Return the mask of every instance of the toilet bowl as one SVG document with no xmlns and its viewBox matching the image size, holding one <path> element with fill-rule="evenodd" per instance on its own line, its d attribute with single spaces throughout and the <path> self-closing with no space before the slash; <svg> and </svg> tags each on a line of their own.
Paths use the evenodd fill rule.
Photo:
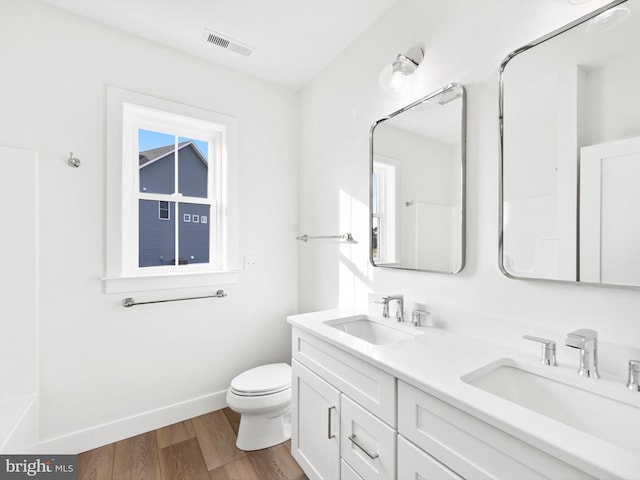
<svg viewBox="0 0 640 480">
<path fill-rule="evenodd" d="M 240 424 L 236 444 L 239 449 L 247 451 L 262 449 L 273 446 L 288 440 L 291 436 L 291 367 L 285 363 L 279 363 L 260 366 L 241 373 L 232 380 L 231 385 L 227 392 L 226 400 L 230 409 L 241 414 Z"/>
</svg>

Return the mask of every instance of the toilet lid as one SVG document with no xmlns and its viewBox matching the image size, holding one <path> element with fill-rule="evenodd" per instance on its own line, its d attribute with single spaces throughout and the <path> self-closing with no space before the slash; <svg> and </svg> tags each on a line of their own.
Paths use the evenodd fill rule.
<svg viewBox="0 0 640 480">
<path fill-rule="evenodd" d="M 281 391 L 291 387 L 291 367 L 285 363 L 280 363 L 276 364 L 270 364 L 257 367 L 244 372 L 235 377 L 231 382 L 231 389 L 236 392 L 243 395 L 264 395 Z"/>
</svg>

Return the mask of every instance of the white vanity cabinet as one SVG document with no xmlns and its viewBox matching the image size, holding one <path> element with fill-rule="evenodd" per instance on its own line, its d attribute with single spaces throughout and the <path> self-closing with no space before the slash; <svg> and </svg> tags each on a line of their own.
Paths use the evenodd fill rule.
<svg viewBox="0 0 640 480">
<path fill-rule="evenodd" d="M 396 378 L 314 336 L 294 328 L 292 369 L 293 373 L 292 426 L 292 454 L 310 479 L 325 479 L 388 480 L 396 477 Z"/>
<path fill-rule="evenodd" d="M 310 479 L 341 480 L 400 480 L 421 478 L 426 480 L 507 479 L 531 480 L 537 479 L 587 480 L 596 478 L 553 455 L 485 422 L 461 409 L 354 356 L 314 335 L 293 326 L 293 350 L 292 453 Z"/>
</svg>

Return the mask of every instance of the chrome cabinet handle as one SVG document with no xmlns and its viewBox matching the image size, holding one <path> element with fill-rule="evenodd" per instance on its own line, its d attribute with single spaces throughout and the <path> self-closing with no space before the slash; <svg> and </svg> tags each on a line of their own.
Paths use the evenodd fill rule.
<svg viewBox="0 0 640 480">
<path fill-rule="evenodd" d="M 380 456 L 376 453 L 372 453 L 370 452 L 365 448 L 357 442 L 356 436 L 357 435 L 353 434 L 348 437 L 348 438 L 351 442 L 366 454 L 369 458 L 373 460 L 379 457 Z"/>
<path fill-rule="evenodd" d="M 332 406 L 328 408 L 328 423 L 327 427 L 328 435 L 327 439 L 331 439 L 335 438 L 335 434 L 333 433 L 332 432 L 332 410 L 334 410 L 337 408 L 334 406 Z"/>
</svg>

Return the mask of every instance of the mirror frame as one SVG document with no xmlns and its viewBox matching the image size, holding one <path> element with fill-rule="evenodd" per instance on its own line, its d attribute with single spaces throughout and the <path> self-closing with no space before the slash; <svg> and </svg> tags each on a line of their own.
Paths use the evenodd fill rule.
<svg viewBox="0 0 640 480">
<path fill-rule="evenodd" d="M 528 280 L 544 282 L 613 288 L 640 289 L 640 287 L 631 285 L 609 284 L 571 280 L 515 276 L 507 271 L 504 264 L 504 128 L 504 71 L 508 63 L 516 56 L 561 34 L 568 31 L 608 10 L 628 1 L 629 0 L 615 0 L 547 34 L 509 53 L 502 62 L 499 69 L 499 186 L 499 216 L 498 265 L 501 273 L 510 279 L 519 280 Z"/>
<path fill-rule="evenodd" d="M 369 138 L 369 260 L 372 266 L 381 268 L 447 274 L 456 274 L 463 270 L 466 263 L 466 165 L 467 149 L 466 132 L 467 128 L 466 99 L 466 91 L 463 85 L 452 82 L 433 92 L 394 112 L 374 122 L 370 129 Z M 380 124 L 401 114 L 453 88 L 459 88 L 462 105 L 460 117 L 461 125 L 461 153 L 460 157 L 461 179 L 461 193 L 460 198 L 461 204 L 460 227 L 461 241 L 460 264 L 458 269 L 453 271 L 433 270 L 376 264 L 373 255 L 373 180 L 374 164 L 373 137 L 375 128 Z"/>
</svg>

